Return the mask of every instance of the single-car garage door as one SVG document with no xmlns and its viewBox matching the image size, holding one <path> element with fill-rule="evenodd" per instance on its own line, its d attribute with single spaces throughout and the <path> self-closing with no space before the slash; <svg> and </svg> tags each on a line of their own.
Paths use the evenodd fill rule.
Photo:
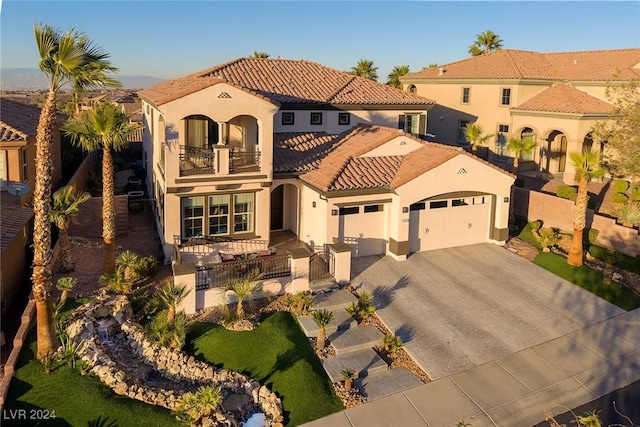
<svg viewBox="0 0 640 427">
<path fill-rule="evenodd" d="M 413 204 L 410 208 L 409 231 L 409 252 L 416 252 L 486 242 L 489 236 L 489 227 L 492 197 L 488 194 L 470 197 L 461 197 L 445 199 L 441 198 L 436 200 L 430 199 Z"/>
</svg>

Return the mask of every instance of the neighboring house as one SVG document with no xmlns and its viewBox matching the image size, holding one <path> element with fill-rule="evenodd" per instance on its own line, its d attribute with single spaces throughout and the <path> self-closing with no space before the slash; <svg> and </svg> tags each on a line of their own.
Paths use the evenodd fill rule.
<svg viewBox="0 0 640 427">
<path fill-rule="evenodd" d="M 508 137 L 533 138 L 538 142 L 538 147 L 531 155 L 521 159 L 521 170 L 532 170 L 554 175 L 562 174 L 565 182 L 573 182 L 573 173 L 567 153 L 589 149 L 599 151 L 603 148 L 591 140 L 591 128 L 597 120 L 607 118 L 614 110 L 605 94 L 608 85 L 626 82 L 640 78 L 640 49 L 627 49 L 573 52 L 543 53 L 505 49 L 405 75 L 401 80 L 406 91 L 434 99 L 437 104 L 429 114 L 428 128 L 437 141 L 449 144 L 466 145 L 464 130 L 467 123 L 478 122 L 487 133 L 497 135 L 488 146 L 488 160 L 509 169 L 514 156 L 506 148 Z"/>
<path fill-rule="evenodd" d="M 10 304 L 12 298 L 24 282 L 27 276 L 32 230 L 33 209 L 30 208 L 35 180 L 36 131 L 40 115 L 41 108 L 3 99 L 0 102 L 1 107 L 0 124 L 0 176 L 2 180 L 0 230 L 1 262 L 0 266 L 2 282 L 0 288 L 3 305 Z M 53 133 L 53 170 L 52 185 L 55 189 L 60 182 L 62 174 L 61 167 L 60 132 L 56 129 Z M 7 183 L 23 183 L 29 187 L 28 193 L 21 197 L 12 195 L 7 192 Z M 59 115 L 59 123 L 65 116 Z"/>
<path fill-rule="evenodd" d="M 271 231 L 289 230 L 313 249 L 339 240 L 354 245 L 354 255 L 387 254 L 403 260 L 409 252 L 482 241 L 502 241 L 506 240 L 509 192 L 513 177 L 456 148 L 424 142 L 427 114 L 434 102 L 428 99 L 304 60 L 242 58 L 180 78 L 173 79 L 140 91 L 146 128 L 143 140 L 149 192 L 156 200 L 158 226 L 167 257 L 172 256 L 174 239 L 179 243 L 200 236 L 269 241 Z M 474 237 L 459 237 L 458 228 L 468 230 Z M 438 225 L 431 225 L 431 214 Z M 444 221 L 449 214 L 455 221 Z"/>
</svg>

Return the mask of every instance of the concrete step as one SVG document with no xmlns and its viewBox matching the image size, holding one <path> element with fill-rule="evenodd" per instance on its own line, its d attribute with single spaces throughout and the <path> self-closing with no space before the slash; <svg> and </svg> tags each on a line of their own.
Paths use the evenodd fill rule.
<svg viewBox="0 0 640 427">
<path fill-rule="evenodd" d="M 384 335 L 373 325 L 367 325 L 354 327 L 341 331 L 340 330 L 330 335 L 328 333 L 328 338 L 336 351 L 336 354 L 340 355 L 374 347 L 374 346 L 382 344 L 382 339 Z"/>
<path fill-rule="evenodd" d="M 322 293 L 313 297 L 313 301 L 314 303 L 313 308 L 317 310 L 322 309 L 332 310 L 339 309 L 344 309 L 353 302 L 357 301 L 357 299 L 349 290 L 344 289 L 342 290 Z"/>
<path fill-rule="evenodd" d="M 336 332 L 348 329 L 357 325 L 357 323 L 353 317 L 343 308 L 338 308 L 334 310 L 330 310 L 334 316 L 332 322 L 324 329 L 328 337 Z M 310 314 L 306 316 L 299 316 L 298 319 L 301 326 L 307 337 L 317 337 L 318 327 Z"/>
<path fill-rule="evenodd" d="M 406 368 L 394 368 L 383 372 L 372 374 L 364 378 L 360 378 L 354 381 L 354 384 L 367 399 L 368 402 L 410 389 L 425 384 Z"/>
<path fill-rule="evenodd" d="M 341 355 L 338 355 L 322 360 L 322 365 L 333 383 L 343 380 L 341 372 L 346 368 L 350 368 L 354 369 L 359 377 L 364 377 L 385 371 L 389 368 L 386 362 L 372 349 L 369 348 Z"/>
<path fill-rule="evenodd" d="M 339 286 L 333 277 L 328 277 L 330 278 L 320 279 L 309 282 L 309 288 L 313 294 L 314 293 L 325 291 L 334 290 L 339 289 Z"/>
</svg>

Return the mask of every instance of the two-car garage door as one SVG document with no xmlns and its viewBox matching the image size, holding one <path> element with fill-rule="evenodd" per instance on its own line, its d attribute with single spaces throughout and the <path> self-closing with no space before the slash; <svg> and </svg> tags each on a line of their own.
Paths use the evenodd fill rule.
<svg viewBox="0 0 640 427">
<path fill-rule="evenodd" d="M 428 199 L 411 205 L 409 223 L 409 253 L 485 242 L 489 239 L 489 226 L 491 215 L 492 195 L 475 195 L 464 197 Z"/>
</svg>

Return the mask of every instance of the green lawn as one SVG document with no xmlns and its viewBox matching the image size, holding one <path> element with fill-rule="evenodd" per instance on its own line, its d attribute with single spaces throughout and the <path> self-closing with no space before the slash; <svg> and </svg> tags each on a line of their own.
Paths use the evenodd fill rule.
<svg viewBox="0 0 640 427">
<path fill-rule="evenodd" d="M 78 371 L 65 365 L 56 369 L 49 375 L 45 375 L 43 366 L 33 360 L 36 348 L 34 328 L 28 336 L 27 343 L 21 353 L 15 375 L 12 380 L 4 409 L 4 417 L 11 416 L 9 410 L 25 409 L 27 417 L 43 413 L 37 410 L 54 411 L 56 418 L 39 422 L 32 418 L 28 420 L 1 420 L 12 426 L 86 426 L 88 421 L 100 417 L 107 417 L 121 427 L 132 426 L 144 426 L 153 427 L 178 425 L 169 410 L 117 395 L 93 375 L 81 376 Z"/>
<path fill-rule="evenodd" d="M 285 423 L 289 426 L 298 425 L 340 411 L 343 407 L 307 338 L 301 330 L 294 317 L 289 312 L 277 312 L 264 315 L 261 323 L 255 330 L 246 332 L 229 331 L 221 326 L 207 323 L 197 323 L 191 327 L 187 337 L 186 352 L 217 366 L 241 372 L 266 385 L 281 397 L 285 414 Z"/>
<path fill-rule="evenodd" d="M 627 271 L 636 273 L 640 275 L 640 259 L 632 257 L 626 255 L 622 255 L 622 258 L 619 262 L 615 263 L 615 266 Z M 590 245 L 588 250 L 590 254 L 596 258 L 600 258 L 601 254 L 607 249 L 594 245 Z"/>
<path fill-rule="evenodd" d="M 547 253 L 542 252 L 534 259 L 534 263 L 549 271 L 618 306 L 626 310 L 631 310 L 640 307 L 640 297 L 629 289 L 614 282 L 610 285 L 606 285 L 602 283 L 603 276 L 601 272 L 589 268 L 585 266 L 575 267 L 568 265 L 565 257 L 551 252 Z"/>
</svg>

